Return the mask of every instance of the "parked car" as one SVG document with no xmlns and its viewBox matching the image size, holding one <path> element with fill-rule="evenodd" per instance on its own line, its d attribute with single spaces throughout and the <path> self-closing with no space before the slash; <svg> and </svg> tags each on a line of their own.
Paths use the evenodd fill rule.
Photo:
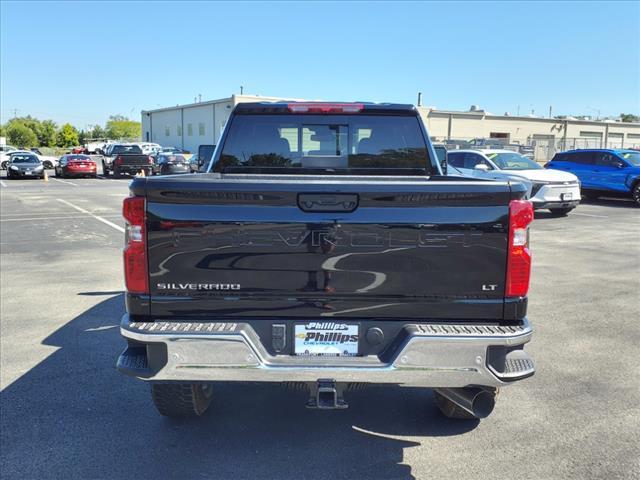
<svg viewBox="0 0 640 480">
<path fill-rule="evenodd" d="M 159 173 L 162 175 L 166 175 L 187 173 L 191 173 L 191 167 L 189 162 L 183 155 L 167 154 L 162 153 L 155 159 L 158 166 Z"/>
<path fill-rule="evenodd" d="M 83 146 L 76 146 L 71 149 L 71 153 L 74 154 L 84 154 L 88 153 L 87 149 Z"/>
<path fill-rule="evenodd" d="M 69 177 L 73 177 L 86 176 L 96 178 L 97 176 L 97 168 L 96 163 L 89 155 L 79 154 L 66 154 L 61 157 L 59 162 L 55 169 L 55 175 L 62 178 Z"/>
<path fill-rule="evenodd" d="M 152 176 L 156 171 L 156 166 L 153 156 L 143 154 L 141 148 L 137 145 L 130 145 L 116 145 L 110 152 L 112 163 L 111 167 L 114 177 L 119 178 L 122 174 L 134 175 L 144 171 L 146 176 Z"/>
<path fill-rule="evenodd" d="M 148 174 L 154 170 L 154 161 L 149 155 L 145 155 L 139 145 L 135 144 L 116 144 L 118 143 L 108 145 L 102 157 L 103 174 L 106 176 L 112 171 L 116 173 L 115 164 L 114 166 L 115 159 L 119 156 L 138 155 L 138 161 L 131 158 L 129 160 L 137 162 L 136 166 L 144 165 L 145 169 L 149 169 Z M 123 166 L 118 173 L 129 173 L 130 167 L 135 166 L 131 163 Z M 143 162 L 142 156 L 145 157 Z"/>
<path fill-rule="evenodd" d="M 31 152 L 11 152 L 9 162 L 7 168 L 7 179 L 26 178 L 44 178 L 44 167 L 37 155 Z"/>
<path fill-rule="evenodd" d="M 550 162 L 544 166 L 549 170 L 568 172 L 577 176 L 581 183 L 582 195 L 588 198 L 596 198 L 602 195 L 621 195 L 631 197 L 640 207 L 640 152 L 634 150 L 614 149 L 586 149 L 582 150 L 572 150 L 556 154 Z"/>
<path fill-rule="evenodd" d="M 205 413 L 218 382 L 290 382 L 309 391 L 306 407 L 327 409 L 347 408 L 344 394 L 354 382 L 434 388 L 437 403 L 444 415 L 455 418 L 484 418 L 492 412 L 498 387 L 509 386 L 534 374 L 534 364 L 524 347 L 533 334 L 526 315 L 531 263 L 528 230 L 534 214 L 522 183 L 464 178 L 444 182 L 418 110 L 411 105 L 299 102 L 291 103 L 239 103 L 231 114 L 210 166 L 211 173 L 134 179 L 122 207 L 127 226 L 124 266 L 127 313 L 121 318 L 120 332 L 127 343 L 116 365 L 120 372 L 150 382 L 152 399 L 161 415 L 196 416 Z"/>
<path fill-rule="evenodd" d="M 9 158 L 9 154 L 14 151 L 19 150 L 15 147 L 10 145 L 0 145 L 0 164 L 2 169 L 5 170 L 8 163 Z"/>
<path fill-rule="evenodd" d="M 580 185 L 577 177 L 572 173 L 548 170 L 544 168 L 536 162 L 514 151 L 501 149 L 471 149 L 469 150 L 453 150 L 448 152 L 448 163 L 456 168 L 465 175 L 481 178 L 511 180 L 522 180 L 530 183 L 529 197 L 535 209 L 548 209 L 552 214 L 561 216 L 567 214 L 580 203 Z"/>
<path fill-rule="evenodd" d="M 0 145 L 0 165 L 3 170 L 6 170 L 9 160 L 9 155 L 10 153 L 18 150 L 17 148 L 9 145 Z"/>
</svg>

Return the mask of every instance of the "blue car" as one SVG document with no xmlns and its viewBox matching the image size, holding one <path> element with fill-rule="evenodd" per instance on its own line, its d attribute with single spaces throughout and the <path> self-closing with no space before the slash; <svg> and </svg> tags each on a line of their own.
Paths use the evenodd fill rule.
<svg viewBox="0 0 640 480">
<path fill-rule="evenodd" d="M 640 151 L 617 149 L 582 149 L 568 151 L 556 154 L 552 160 L 546 164 L 545 168 L 560 170 L 573 173 L 580 179 L 583 198 L 596 198 L 601 195 L 619 195 L 630 196 L 640 207 Z"/>
</svg>

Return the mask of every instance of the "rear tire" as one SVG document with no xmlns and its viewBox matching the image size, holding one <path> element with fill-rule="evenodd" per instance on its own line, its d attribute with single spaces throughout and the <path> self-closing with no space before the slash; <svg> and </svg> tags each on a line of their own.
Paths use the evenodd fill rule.
<svg viewBox="0 0 640 480">
<path fill-rule="evenodd" d="M 212 389 L 210 384 L 194 383 L 172 383 L 170 384 L 152 384 L 151 387 L 152 400 L 156 408 L 161 415 L 171 417 L 193 417 L 200 416 L 207 410 L 211 403 L 212 397 Z"/>
<path fill-rule="evenodd" d="M 640 207 L 640 182 L 638 182 L 633 186 L 632 191 L 632 197 L 636 205 L 636 206 Z"/>
<path fill-rule="evenodd" d="M 574 207 L 570 207 L 572 208 L 564 208 L 550 209 L 551 214 L 558 217 L 562 216 L 566 216 L 568 213 L 572 211 Z"/>
<path fill-rule="evenodd" d="M 436 391 L 434 390 L 433 392 L 436 404 L 438 408 L 445 417 L 453 419 L 466 420 L 478 420 L 479 418 L 460 407 L 456 404 Z M 498 392 L 497 390 L 493 392 L 494 400 L 496 397 Z"/>
</svg>

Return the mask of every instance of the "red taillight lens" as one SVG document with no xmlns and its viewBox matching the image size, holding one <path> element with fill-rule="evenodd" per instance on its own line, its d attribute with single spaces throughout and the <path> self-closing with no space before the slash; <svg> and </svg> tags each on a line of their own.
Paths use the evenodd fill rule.
<svg viewBox="0 0 640 480">
<path fill-rule="evenodd" d="M 124 259 L 125 284 L 128 292 L 132 293 L 145 294 L 149 294 L 148 273 L 146 250 L 145 211 L 145 200 L 141 197 L 127 197 L 123 203 L 123 215 L 127 223 L 125 237 L 126 245 L 123 253 Z"/>
<path fill-rule="evenodd" d="M 364 107 L 364 104 L 348 103 L 331 103 L 309 102 L 310 103 L 301 102 L 299 103 L 293 103 L 286 105 L 291 113 L 319 113 L 323 114 L 336 113 L 356 113 L 362 111 Z"/>
<path fill-rule="evenodd" d="M 509 240 L 507 268 L 506 297 L 519 297 L 526 296 L 529 290 L 531 267 L 531 253 L 529 247 L 529 226 L 533 219 L 533 207 L 531 202 L 526 200 L 512 200 L 509 206 Z"/>
</svg>

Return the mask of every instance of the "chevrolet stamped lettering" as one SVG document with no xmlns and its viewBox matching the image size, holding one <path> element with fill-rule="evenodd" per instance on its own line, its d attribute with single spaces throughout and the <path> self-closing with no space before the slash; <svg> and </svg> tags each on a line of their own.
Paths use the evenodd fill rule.
<svg viewBox="0 0 640 480">
<path fill-rule="evenodd" d="M 416 108 L 411 105 L 307 102 L 236 104 L 203 173 L 133 178 L 123 208 L 126 226 L 124 261 L 127 313 L 121 318 L 121 332 L 127 344 L 117 363 L 119 371 L 151 383 L 151 398 L 160 414 L 179 417 L 204 414 L 217 394 L 221 405 L 238 389 L 216 389 L 222 382 L 260 382 L 274 386 L 284 384 L 308 392 L 307 408 L 346 409 L 345 393 L 374 384 L 433 389 L 434 405 L 450 418 L 485 418 L 494 408 L 497 390 L 534 375 L 534 364 L 524 347 L 533 334 L 526 316 L 532 256 L 528 229 L 533 217 L 529 186 L 518 180 L 477 179 L 446 173 L 447 152 L 440 160 Z"/>
</svg>

